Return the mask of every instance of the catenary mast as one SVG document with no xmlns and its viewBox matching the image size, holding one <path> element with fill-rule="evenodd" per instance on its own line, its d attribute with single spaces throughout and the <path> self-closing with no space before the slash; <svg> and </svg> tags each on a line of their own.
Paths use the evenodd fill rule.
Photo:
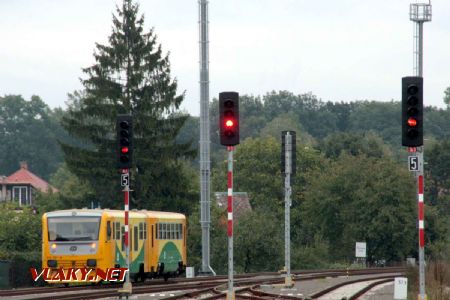
<svg viewBox="0 0 450 300">
<path fill-rule="evenodd" d="M 200 221 L 202 233 L 202 264 L 200 274 L 215 274 L 210 265 L 210 132 L 209 109 L 209 52 L 208 29 L 208 0 L 199 0 L 199 30 L 200 40 L 199 44 L 200 66 L 200 151 L 200 208 L 201 210 Z"/>
</svg>

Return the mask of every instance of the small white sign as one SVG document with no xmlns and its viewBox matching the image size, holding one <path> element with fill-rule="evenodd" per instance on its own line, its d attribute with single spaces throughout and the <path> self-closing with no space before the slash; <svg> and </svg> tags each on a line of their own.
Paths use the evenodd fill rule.
<svg viewBox="0 0 450 300">
<path fill-rule="evenodd" d="M 194 278 L 195 276 L 194 271 L 194 267 L 186 267 L 186 278 Z"/>
<path fill-rule="evenodd" d="M 419 157 L 417 156 L 408 156 L 409 167 L 409 171 L 419 171 Z"/>
<path fill-rule="evenodd" d="M 407 299 L 407 278 L 405 277 L 396 277 L 394 283 L 394 299 L 399 300 L 403 300 Z"/>
<path fill-rule="evenodd" d="M 355 257 L 360 258 L 366 258 L 366 242 L 356 242 L 355 251 Z"/>
<path fill-rule="evenodd" d="M 123 173 L 125 174 L 121 174 L 121 186 L 123 186 L 124 187 L 129 185 L 129 173 Z"/>
</svg>

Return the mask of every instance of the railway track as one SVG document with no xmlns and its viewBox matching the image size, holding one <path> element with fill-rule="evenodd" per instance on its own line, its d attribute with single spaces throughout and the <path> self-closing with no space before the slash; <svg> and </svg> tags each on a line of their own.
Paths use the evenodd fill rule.
<svg viewBox="0 0 450 300">
<path fill-rule="evenodd" d="M 177 294 L 166 299 L 194 299 L 199 295 L 203 295 L 204 299 L 220 299 L 224 297 L 224 292 L 226 292 L 227 276 L 217 276 L 213 277 L 199 277 L 192 279 L 181 278 L 172 280 L 166 283 L 161 280 L 155 280 L 133 284 L 133 294 L 148 294 L 172 291 L 178 291 Z M 62 287 L 42 287 L 0 291 L 0 297 L 6 297 L 26 295 L 36 295 L 31 299 L 92 299 L 108 297 L 120 297 L 118 290 L 121 284 L 110 285 Z M 269 293 L 258 290 L 261 285 L 266 284 L 279 284 L 284 282 L 284 278 L 278 273 L 272 272 L 259 273 L 236 275 L 235 279 L 236 297 L 243 299 L 260 299 L 270 297 L 274 298 L 274 294 Z M 305 281 L 329 277 L 350 276 L 354 276 L 370 274 L 397 273 L 405 272 L 406 268 L 373 268 L 371 269 L 348 269 L 332 270 L 328 269 L 320 270 L 296 271 L 292 272 L 294 276 L 294 281 Z M 284 296 L 277 295 L 280 299 L 302 299 L 297 297 L 280 298 Z"/>
<path fill-rule="evenodd" d="M 310 295 L 305 295 L 299 294 L 295 295 L 291 294 L 284 294 L 265 292 L 260 289 L 260 284 L 235 288 L 235 299 L 242 299 L 263 300 L 274 299 L 297 299 L 310 300 L 314 299 L 323 300 L 335 300 L 337 299 L 356 300 L 375 287 L 382 284 L 393 281 L 396 276 L 377 276 L 376 277 L 353 280 L 331 286 Z M 205 300 L 222 299 L 226 299 L 227 290 L 226 286 L 220 286 L 218 287 L 200 289 L 179 294 L 174 296 L 163 298 L 169 300 L 175 300 L 200 299 Z M 367 283 L 347 291 L 339 291 L 354 285 L 358 283 Z M 266 284 L 269 282 L 265 281 L 263 282 Z"/>
</svg>

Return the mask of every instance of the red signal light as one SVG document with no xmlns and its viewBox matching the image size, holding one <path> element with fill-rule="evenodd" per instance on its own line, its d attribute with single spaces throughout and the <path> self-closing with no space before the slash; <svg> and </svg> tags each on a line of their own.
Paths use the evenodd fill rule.
<svg viewBox="0 0 450 300">
<path fill-rule="evenodd" d="M 417 120 L 414 118 L 409 118 L 407 121 L 408 125 L 411 127 L 416 127 L 417 125 Z"/>
<path fill-rule="evenodd" d="M 233 127 L 234 125 L 234 124 L 233 120 L 227 120 L 225 123 L 226 127 Z"/>
<path fill-rule="evenodd" d="M 125 154 L 129 152 L 129 148 L 127 147 L 122 147 L 121 149 L 121 153 Z"/>
</svg>

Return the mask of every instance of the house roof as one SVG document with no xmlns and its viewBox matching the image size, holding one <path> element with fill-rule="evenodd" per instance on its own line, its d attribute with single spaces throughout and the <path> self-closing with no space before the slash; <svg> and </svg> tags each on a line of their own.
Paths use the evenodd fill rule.
<svg viewBox="0 0 450 300">
<path fill-rule="evenodd" d="M 26 162 L 21 162 L 21 168 L 17 171 L 11 175 L 6 178 L 3 182 L 10 185 L 13 184 L 29 184 L 33 187 L 43 192 L 47 192 L 50 188 L 54 192 L 58 191 L 47 182 L 28 170 L 28 166 L 27 166 Z"/>
</svg>

